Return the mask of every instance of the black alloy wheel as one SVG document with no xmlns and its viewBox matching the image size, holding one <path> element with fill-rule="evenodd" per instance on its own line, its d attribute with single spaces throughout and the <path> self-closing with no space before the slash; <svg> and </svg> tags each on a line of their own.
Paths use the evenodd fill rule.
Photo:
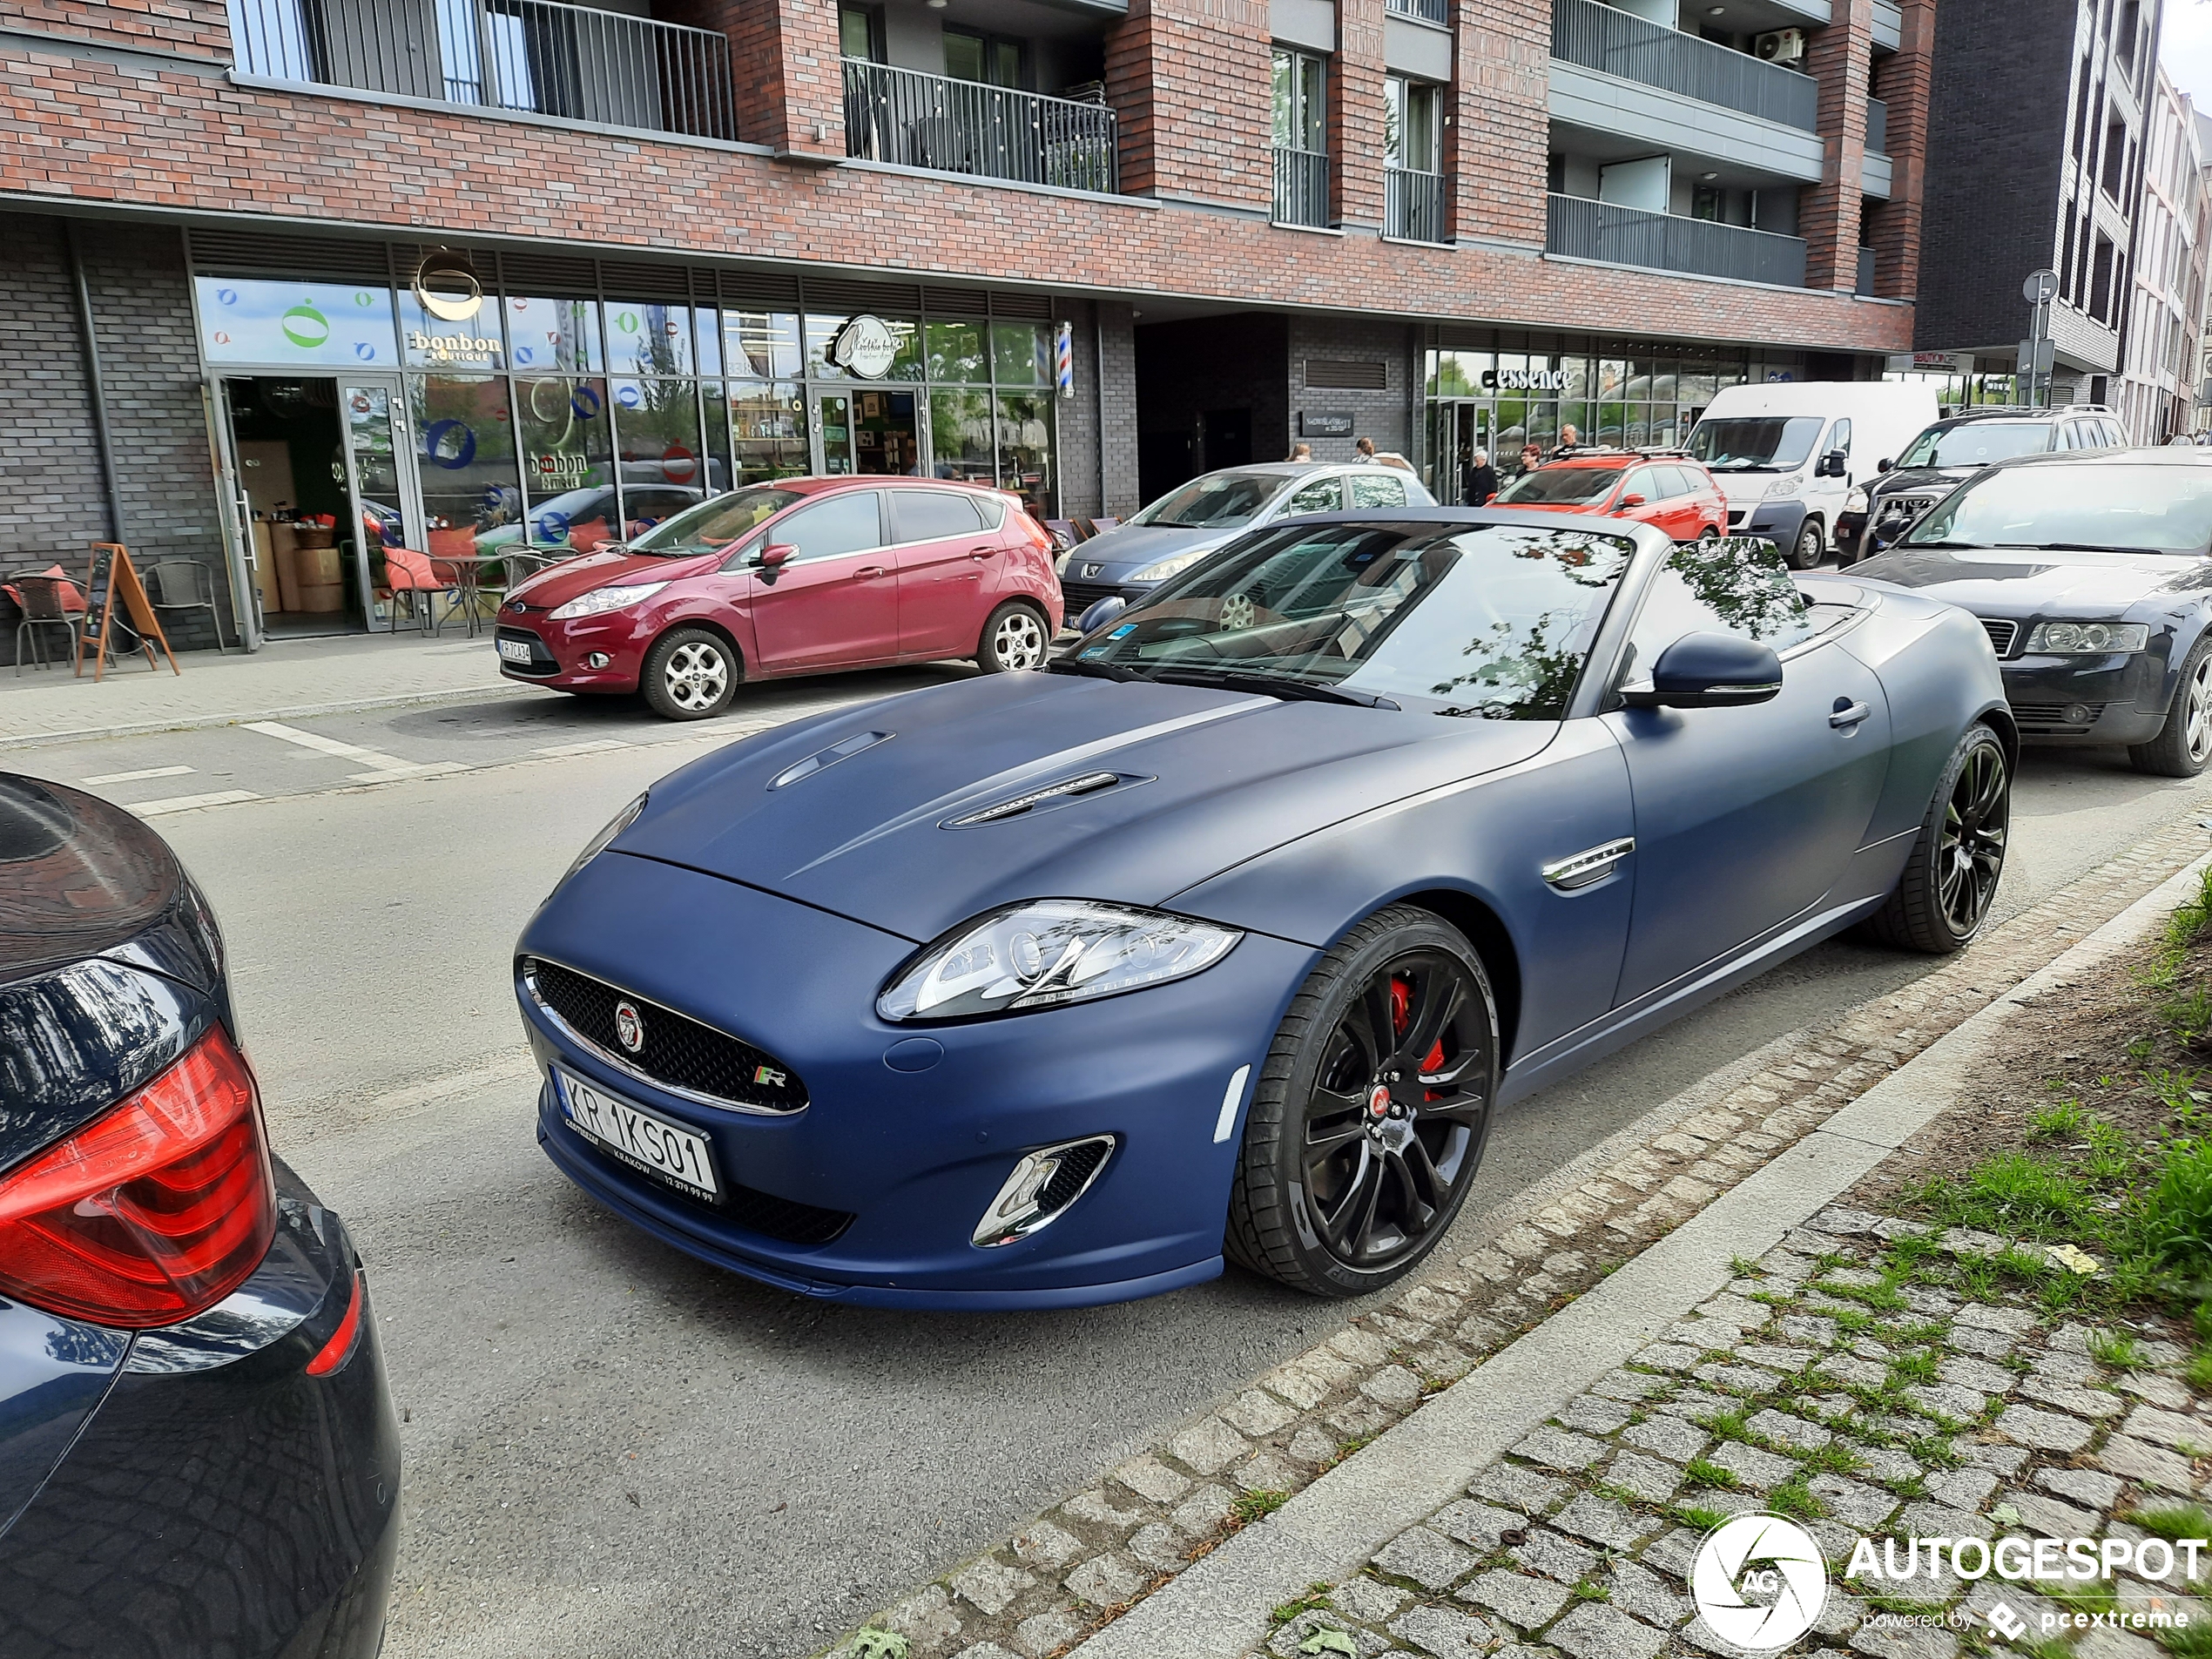
<svg viewBox="0 0 2212 1659">
<path fill-rule="evenodd" d="M 1961 738 L 1948 763 L 1896 889 L 1869 925 L 1883 943 L 1939 954 L 1960 949 L 1978 934 L 1990 913 L 2002 873 L 2008 836 L 2011 772 L 2004 745 L 1989 726 L 1977 724 Z"/>
<path fill-rule="evenodd" d="M 1272 1048 L 1252 1104 L 1231 1206 L 1228 1252 L 1244 1265 L 1316 1294 L 1341 1298 L 1371 1292 L 1400 1278 L 1440 1242 L 1465 1199 L 1480 1163 L 1498 1081 L 1499 1038 L 1494 996 L 1478 954 L 1457 930 L 1427 911 L 1393 906 L 1355 928 L 1312 971 Z"/>
</svg>

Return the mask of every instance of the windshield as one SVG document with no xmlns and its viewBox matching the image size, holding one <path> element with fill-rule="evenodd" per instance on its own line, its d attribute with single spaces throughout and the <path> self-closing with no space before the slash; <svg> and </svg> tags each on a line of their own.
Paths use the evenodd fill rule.
<svg viewBox="0 0 2212 1659">
<path fill-rule="evenodd" d="M 1224 472 L 1205 475 L 1191 481 L 1132 516 L 1130 523 L 1196 529 L 1235 528 L 1249 524 L 1274 497 L 1296 480 L 1279 475 Z"/>
<path fill-rule="evenodd" d="M 1905 540 L 1908 545 L 1954 543 L 1980 547 L 2082 548 L 2203 555 L 2212 544 L 2212 466 L 2100 463 L 2093 465 L 2029 466 L 2005 469 L 1959 489 L 1922 517 Z"/>
<path fill-rule="evenodd" d="M 804 498 L 799 492 L 758 485 L 711 499 L 670 517 L 627 544 L 633 554 L 674 556 L 725 547 L 781 510 Z"/>
<path fill-rule="evenodd" d="M 1264 531 L 1202 564 L 1084 642 L 1077 658 L 1163 678 L 1229 673 L 1343 687 L 1375 695 L 1448 699 L 1454 712 L 1504 719 L 1561 719 L 1615 588 L 1633 556 L 1634 543 L 1617 536 L 1564 529 L 1328 524 Z"/>
<path fill-rule="evenodd" d="M 1626 469 L 1590 467 L 1544 467 L 1521 475 L 1495 498 L 1497 504 L 1577 504 L 1596 502 L 1608 495 Z"/>
<path fill-rule="evenodd" d="M 2041 453 L 2048 448 L 2052 427 L 2047 421 L 1973 421 L 1948 428 L 1930 428 L 1917 436 L 1896 463 L 1898 468 L 1977 468 L 2026 454 Z"/>
<path fill-rule="evenodd" d="M 1713 471 L 1784 471 L 1794 469 L 1805 460 L 1822 429 L 1824 421 L 1818 416 L 1768 416 L 1710 419 L 1697 423 L 1689 444 L 1689 453 Z"/>
</svg>

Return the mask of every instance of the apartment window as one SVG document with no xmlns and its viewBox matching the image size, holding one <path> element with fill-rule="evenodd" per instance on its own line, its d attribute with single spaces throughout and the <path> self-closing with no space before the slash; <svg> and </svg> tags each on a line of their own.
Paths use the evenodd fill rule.
<svg viewBox="0 0 2212 1659">
<path fill-rule="evenodd" d="M 1385 81 L 1383 146 L 1386 167 L 1386 235 L 1420 241 L 1443 240 L 1440 135 L 1441 88 L 1433 84 L 1389 75 Z"/>
<path fill-rule="evenodd" d="M 2077 288 L 2074 266 L 2075 258 L 2075 219 L 2069 212 L 2064 226 L 2061 259 L 2058 268 L 2061 273 L 2061 296 L 2070 301 L 2074 298 Z"/>
<path fill-rule="evenodd" d="M 2095 239 L 2088 309 L 2099 321 L 2109 322 L 2112 309 L 2114 251 L 2114 244 L 2107 238 L 2100 234 Z"/>
<path fill-rule="evenodd" d="M 1279 47 L 1274 50 L 1272 65 L 1272 135 L 1274 149 L 1274 218 L 1278 222 L 1325 227 L 1328 222 L 1328 165 L 1325 139 L 1326 98 L 1325 59 L 1294 49 Z"/>
<path fill-rule="evenodd" d="M 2080 61 L 2076 91 L 2072 149 L 2073 157 L 2078 162 L 2085 159 L 2088 132 L 2087 121 L 2093 97 L 2092 65 L 2089 59 L 2085 56 Z"/>
<path fill-rule="evenodd" d="M 952 78 L 1011 88 L 1023 85 L 1023 47 L 1019 40 L 947 27 L 942 35 L 946 74 Z"/>
<path fill-rule="evenodd" d="M 840 7 L 839 16 L 841 57 L 847 58 L 870 62 L 884 62 L 880 11 L 856 6 Z"/>
<path fill-rule="evenodd" d="M 2102 189 L 2116 200 L 2121 198 L 2127 159 L 2127 133 L 2124 122 L 2115 115 L 2107 121 L 2104 138 L 2101 175 Z"/>
</svg>

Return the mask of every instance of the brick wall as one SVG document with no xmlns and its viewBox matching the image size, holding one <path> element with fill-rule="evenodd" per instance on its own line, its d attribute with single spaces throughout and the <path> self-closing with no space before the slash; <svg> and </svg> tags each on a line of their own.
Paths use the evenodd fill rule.
<svg viewBox="0 0 2212 1659">
<path fill-rule="evenodd" d="M 1444 161 L 1451 232 L 1461 239 L 1478 236 L 1541 250 L 1545 240 L 1551 10 L 1549 0 L 1459 0 L 1455 12 L 1457 82 L 1449 93 Z"/>
<path fill-rule="evenodd" d="M 1831 24 L 1811 33 L 1805 67 L 1817 84 L 1817 120 L 1824 146 L 1823 180 L 1800 192 L 1798 233 L 1807 242 L 1807 287 L 1849 291 L 1855 287 L 1864 198 L 1860 182 L 1865 152 L 1866 114 L 1865 100 L 1871 60 L 1872 0 L 1835 0 Z"/>
<path fill-rule="evenodd" d="M 1096 335 L 1093 324 L 1096 306 L 1078 299 L 1055 300 L 1053 319 L 1070 324 L 1075 395 L 1055 400 L 1060 470 L 1057 477 L 1060 516 L 1094 516 L 1105 510 L 1101 502 Z"/>
<path fill-rule="evenodd" d="M 1123 190 L 1233 206 L 1265 213 L 1272 199 L 1271 44 L 1267 0 L 1131 0 L 1129 17 L 1107 33 L 1105 51 L 1108 97 L 1119 114 Z"/>
<path fill-rule="evenodd" d="M 1409 398 L 1414 372 L 1414 349 L 1410 328 L 1394 322 L 1301 317 L 1291 319 L 1288 335 L 1286 374 L 1290 408 L 1286 442 L 1297 442 L 1297 415 L 1299 411 L 1352 413 L 1355 431 L 1350 438 L 1309 438 L 1316 461 L 1348 462 L 1354 458 L 1357 437 L 1371 437 L 1379 450 L 1394 451 L 1413 458 Z M 1308 388 L 1304 383 L 1305 363 L 1311 359 L 1384 363 L 1388 381 L 1382 389 Z"/>
<path fill-rule="evenodd" d="M 226 0 L 0 0 L 0 26 L 71 36 L 117 46 L 132 46 L 218 57 L 230 57 L 230 30 Z"/>
<path fill-rule="evenodd" d="M 942 273 L 1020 286 L 1163 293 L 1251 305 L 1345 307 L 1415 317 L 1588 331 L 1615 331 L 1626 317 L 1653 335 L 1800 343 L 1829 349 L 1896 352 L 1909 345 L 1910 314 L 1840 299 L 1622 271 L 1593 284 L 1588 271 L 1487 246 L 1437 248 L 1278 231 L 1255 218 L 1049 195 L 942 179 L 779 162 L 752 154 L 313 95 L 264 91 L 192 74 L 124 72 L 98 62 L 25 50 L 19 37 L 0 43 L 0 78 L 14 126 L 0 154 L 0 197 L 267 216 L 310 229 L 331 219 L 478 238 L 490 226 L 609 252 L 812 261 L 866 270 Z M 1463 10 L 1496 10 L 1518 32 L 1461 30 L 1467 87 L 1493 91 L 1460 99 L 1459 144 L 1480 140 L 1456 175 L 1458 226 L 1541 245 L 1545 41 L 1503 0 L 1469 0 Z M 1174 152 L 1158 153 L 1161 189 L 1201 178 L 1244 188 L 1257 210 L 1269 197 L 1264 36 L 1243 25 L 1216 30 L 1209 52 L 1237 58 L 1240 79 L 1190 87 L 1200 114 L 1177 125 Z M 1206 149 L 1212 130 L 1222 133 L 1223 157 Z M 1250 105 L 1230 111 L 1225 85 Z"/>
<path fill-rule="evenodd" d="M 1096 307 L 1103 347 L 1102 381 L 1104 411 L 1103 511 L 1123 518 L 1144 504 L 1138 479 L 1138 415 L 1135 322 L 1130 305 L 1102 300 Z"/>
<path fill-rule="evenodd" d="M 1381 0 L 1337 0 L 1339 51 L 1330 67 L 1328 91 L 1328 147 L 1331 157 L 1331 215 L 1332 223 L 1366 229 L 1380 229 L 1385 210 L 1382 142 L 1384 125 L 1384 7 Z"/>
<path fill-rule="evenodd" d="M 1937 12 L 1935 0 L 1903 0 L 1900 50 L 1876 59 L 1875 92 L 1887 105 L 1886 151 L 1892 165 L 1892 192 L 1889 201 L 1870 205 L 1866 239 L 1877 249 L 1876 293 L 1887 298 L 1912 298 L 1917 287 L 1921 257 L 1928 152 L 1927 124 L 1933 79 Z"/>
<path fill-rule="evenodd" d="M 841 158 L 846 152 L 838 9 L 823 0 L 810 4 L 772 3 L 767 0 L 658 0 L 652 14 L 661 21 L 723 31 L 729 37 L 738 137 L 782 152 Z"/>
<path fill-rule="evenodd" d="M 90 415 L 79 325 L 58 221 L 44 216 L 0 215 L 0 377 L 15 390 L 8 437 L 0 446 L 0 569 L 10 570 L 53 556 L 74 567 L 87 542 L 109 534 L 97 436 Z"/>
</svg>

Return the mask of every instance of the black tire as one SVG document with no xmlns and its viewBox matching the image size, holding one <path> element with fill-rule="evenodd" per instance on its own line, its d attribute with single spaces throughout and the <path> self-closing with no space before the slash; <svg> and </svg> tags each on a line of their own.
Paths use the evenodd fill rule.
<svg viewBox="0 0 2212 1659">
<path fill-rule="evenodd" d="M 1029 671 L 1043 667 L 1052 638 L 1049 621 L 1042 610 L 1029 602 L 1016 600 L 1001 604 L 993 611 L 983 627 L 975 659 L 984 673 Z"/>
<path fill-rule="evenodd" d="M 1814 570 L 1824 556 L 1825 545 L 1822 524 L 1817 517 L 1808 515 L 1803 522 L 1788 556 L 1788 563 L 1791 568 L 1802 570 Z"/>
<path fill-rule="evenodd" d="M 1317 1296 L 1342 1298 L 1368 1294 L 1395 1282 L 1424 1259 L 1449 1231 L 1479 1169 L 1499 1080 L 1497 1002 L 1480 954 L 1458 930 L 1431 912 L 1403 905 L 1387 907 L 1354 927 L 1310 973 L 1275 1036 L 1253 1095 L 1229 1204 L 1224 1249 L 1241 1265 Z M 1412 1065 L 1405 1058 L 1433 1030 L 1433 1044 Z"/>
<path fill-rule="evenodd" d="M 728 706 L 743 673 L 736 650 L 722 636 L 705 628 L 678 628 L 660 637 L 648 651 L 641 671 L 640 690 L 649 707 L 659 717 L 681 722 L 716 716 Z"/>
<path fill-rule="evenodd" d="M 1697 543 L 1702 547 L 1708 547 L 1722 539 L 1722 530 L 1709 524 L 1702 529 L 1696 538 Z"/>
<path fill-rule="evenodd" d="M 2197 777 L 2212 759 L 2212 631 L 2201 636 L 2184 660 L 2175 694 L 2161 732 L 2148 743 L 2128 745 L 2129 759 L 2136 770 L 2153 775 L 2183 779 Z"/>
<path fill-rule="evenodd" d="M 2002 742 L 1990 727 L 1978 723 L 1960 738 L 1945 768 L 1899 880 L 1883 908 L 1867 924 L 1873 939 L 1894 948 L 1947 954 L 1962 948 L 1975 937 L 1986 920 L 2001 875 L 2008 833 L 2011 772 Z"/>
</svg>

